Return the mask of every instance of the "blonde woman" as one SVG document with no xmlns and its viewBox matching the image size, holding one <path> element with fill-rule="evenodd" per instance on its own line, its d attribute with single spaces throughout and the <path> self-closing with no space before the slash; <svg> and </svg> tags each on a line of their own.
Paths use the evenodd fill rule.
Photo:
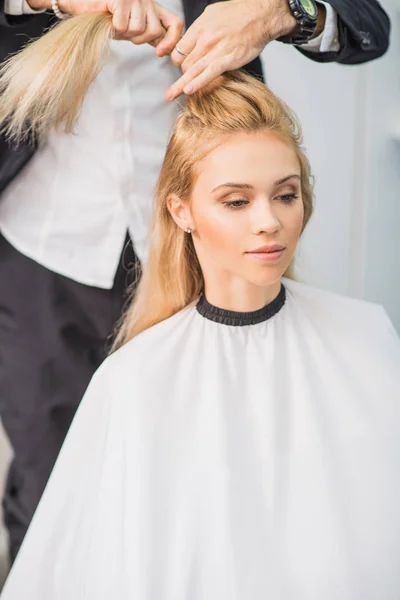
<svg viewBox="0 0 400 600">
<path fill-rule="evenodd" d="M 176 116 L 177 103 L 164 101 L 179 95 L 189 78 L 213 77 L 219 72 L 248 64 L 249 71 L 262 77 L 260 51 L 270 40 L 285 35 L 312 60 L 348 63 L 370 61 L 384 54 L 389 40 L 389 19 L 376 0 L 334 0 L 328 3 L 309 0 L 234 0 L 214 3 L 210 0 L 75 0 L 0 0 L 0 58 L 13 57 L 2 65 L 0 77 L 0 125 L 10 126 L 11 139 L 0 135 L 0 282 L 0 327 L 0 413 L 14 452 L 5 492 L 4 515 L 9 534 L 11 560 L 16 556 L 73 416 L 91 377 L 105 356 L 108 339 L 121 313 L 127 286 L 126 268 L 145 259 L 151 215 L 151 202 L 169 134 Z M 39 38 L 21 53 L 13 56 L 30 38 Z M 36 145 L 24 137 L 28 130 L 33 131 Z M 55 13 L 63 22 L 45 33 L 56 20 Z M 125 244 L 128 230 L 134 246 Z M 180 40 L 184 22 L 189 31 Z M 168 55 L 178 43 L 171 60 Z"/>
<path fill-rule="evenodd" d="M 337 296 L 288 279 L 297 243 L 313 211 L 309 164 L 300 145 L 299 131 L 294 116 L 264 85 L 240 73 L 221 77 L 212 89 L 192 95 L 175 125 L 159 178 L 149 260 L 135 298 L 121 323 L 113 354 L 102 364 L 89 386 L 2 595 L 2 600 L 280 600 L 398 600 L 400 585 L 400 483 L 400 343 L 388 319 L 380 306 Z"/>
</svg>

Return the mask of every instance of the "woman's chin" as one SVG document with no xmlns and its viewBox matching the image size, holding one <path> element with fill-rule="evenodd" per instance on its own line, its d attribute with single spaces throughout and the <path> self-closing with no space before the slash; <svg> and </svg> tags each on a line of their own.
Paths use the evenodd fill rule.
<svg viewBox="0 0 400 600">
<path fill-rule="evenodd" d="M 276 267 L 267 270 L 269 271 L 264 270 L 264 272 L 252 274 L 251 276 L 247 276 L 246 279 L 253 285 L 260 287 L 269 287 L 275 285 L 279 283 L 286 269 Z"/>
</svg>

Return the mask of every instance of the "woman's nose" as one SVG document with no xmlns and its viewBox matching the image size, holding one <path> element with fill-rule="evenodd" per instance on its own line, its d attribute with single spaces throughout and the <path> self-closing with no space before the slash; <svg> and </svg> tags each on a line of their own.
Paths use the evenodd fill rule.
<svg viewBox="0 0 400 600">
<path fill-rule="evenodd" d="M 254 214 L 253 227 L 253 233 L 258 234 L 265 232 L 270 234 L 276 232 L 280 230 L 281 226 L 280 222 L 275 213 L 269 201 L 260 202 Z"/>
</svg>

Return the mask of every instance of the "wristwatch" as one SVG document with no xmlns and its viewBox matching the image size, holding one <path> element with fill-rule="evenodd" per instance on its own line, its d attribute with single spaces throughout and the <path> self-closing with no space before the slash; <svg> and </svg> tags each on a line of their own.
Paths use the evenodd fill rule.
<svg viewBox="0 0 400 600">
<path fill-rule="evenodd" d="M 313 36 L 317 27 L 318 17 L 318 8 L 316 2 L 313 0 L 287 0 L 290 9 L 298 24 L 298 28 L 293 36 L 284 36 L 277 39 L 282 42 L 299 45 L 307 43 Z"/>
</svg>

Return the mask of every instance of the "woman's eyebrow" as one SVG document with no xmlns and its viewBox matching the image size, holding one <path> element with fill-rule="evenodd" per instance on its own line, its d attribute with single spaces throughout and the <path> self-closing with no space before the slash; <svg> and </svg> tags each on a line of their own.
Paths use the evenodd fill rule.
<svg viewBox="0 0 400 600">
<path fill-rule="evenodd" d="M 221 188 L 226 187 L 234 188 L 239 189 L 255 189 L 252 185 L 244 183 L 226 182 L 228 183 L 221 184 L 216 187 L 211 191 L 213 192 Z"/>
<path fill-rule="evenodd" d="M 226 182 L 215 187 L 212 191 L 213 192 L 221 188 L 226 187 L 238 189 L 246 189 L 251 190 L 255 187 L 246 183 L 230 182 Z M 301 181 L 301 178 L 299 174 L 294 173 L 287 176 L 274 182 L 274 186 L 280 185 L 286 182 L 291 179 L 295 178 Z"/>
<path fill-rule="evenodd" d="M 287 176 L 274 182 L 274 185 L 279 185 L 284 183 L 293 178 L 295 178 L 299 180 L 301 180 L 301 179 L 300 175 L 295 173 Z"/>
</svg>

